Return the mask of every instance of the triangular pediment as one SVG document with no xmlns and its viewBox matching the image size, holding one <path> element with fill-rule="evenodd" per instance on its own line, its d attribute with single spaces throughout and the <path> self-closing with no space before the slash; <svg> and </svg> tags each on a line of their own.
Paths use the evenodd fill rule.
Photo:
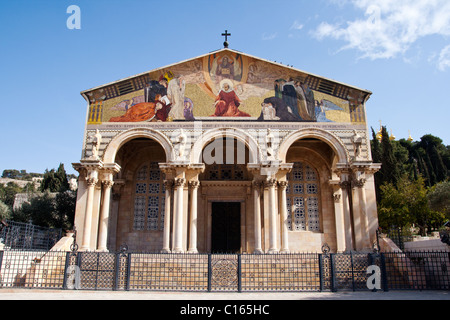
<svg viewBox="0 0 450 320">
<path fill-rule="evenodd" d="M 159 121 L 229 120 L 280 121 L 353 122 L 364 122 L 364 102 L 370 97 L 371 92 L 325 78 L 289 66 L 259 58 L 232 49 L 222 49 L 197 57 L 87 90 L 81 93 L 91 106 L 97 106 L 97 114 L 89 114 L 88 123 Z M 352 117 L 359 108 L 358 117 Z"/>
</svg>

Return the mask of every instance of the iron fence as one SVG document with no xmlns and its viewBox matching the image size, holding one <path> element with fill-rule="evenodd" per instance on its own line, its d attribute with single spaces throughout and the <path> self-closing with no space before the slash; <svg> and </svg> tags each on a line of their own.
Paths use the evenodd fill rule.
<svg viewBox="0 0 450 320">
<path fill-rule="evenodd" d="M 38 288 L 61 289 L 142 291 L 199 291 L 208 292 L 225 291 L 240 292 L 285 291 L 298 292 L 302 291 L 389 290 L 450 290 L 450 252 L 442 252 L 336 253 L 309 253 L 264 255 L 242 254 L 179 254 L 135 253 L 124 250 L 117 253 L 99 252 L 87 252 L 19 251 L 0 251 L 0 288 Z"/>
<path fill-rule="evenodd" d="M 6 250 L 37 250 L 48 251 L 62 238 L 62 229 L 55 229 L 38 226 L 29 223 L 25 223 L 10 221 L 6 220 L 6 225 L 0 231 L 0 240 L 4 245 Z"/>
</svg>

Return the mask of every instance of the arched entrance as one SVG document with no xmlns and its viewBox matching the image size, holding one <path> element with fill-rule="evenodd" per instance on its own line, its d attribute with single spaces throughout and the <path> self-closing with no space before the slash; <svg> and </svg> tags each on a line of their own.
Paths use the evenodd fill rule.
<svg viewBox="0 0 450 320">
<path fill-rule="evenodd" d="M 250 199 L 251 195 L 250 191 L 252 176 L 246 168 L 250 160 L 250 152 L 246 145 L 239 140 L 232 138 L 219 138 L 204 146 L 202 156 L 205 166 L 205 170 L 199 177 L 201 188 L 199 202 L 199 217 L 204 221 L 203 228 L 199 228 L 199 237 L 203 242 L 199 241 L 199 250 L 216 253 L 237 253 L 246 252 L 250 240 L 247 232 L 251 224 L 252 208 Z"/>
<path fill-rule="evenodd" d="M 162 247 L 165 213 L 165 198 L 164 175 L 158 164 L 166 162 L 166 152 L 160 143 L 152 139 L 146 138 L 136 138 L 124 143 L 117 152 L 115 160 L 122 168 L 117 180 L 121 185 L 116 188 L 114 193 L 115 209 L 111 217 L 111 243 L 116 249 L 125 243 L 129 249 L 136 251 L 158 252 Z"/>
</svg>

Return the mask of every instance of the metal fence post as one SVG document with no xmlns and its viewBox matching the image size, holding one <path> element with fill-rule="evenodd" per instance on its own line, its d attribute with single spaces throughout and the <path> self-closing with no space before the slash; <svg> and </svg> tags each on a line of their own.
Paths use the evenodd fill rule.
<svg viewBox="0 0 450 320">
<path fill-rule="evenodd" d="M 211 253 L 209 253 L 208 256 L 208 292 L 211 292 L 212 284 L 212 264 Z"/>
<path fill-rule="evenodd" d="M 0 273 L 2 268 L 2 263 L 4 251 L 0 251 Z"/>
<path fill-rule="evenodd" d="M 242 277 L 241 262 L 242 262 L 241 258 L 241 254 L 238 254 L 238 292 L 242 292 Z"/>
<path fill-rule="evenodd" d="M 319 272 L 319 291 L 322 292 L 323 290 L 323 284 L 324 280 L 323 279 L 324 275 L 323 268 L 322 254 L 318 254 Z"/>
<path fill-rule="evenodd" d="M 352 290 L 355 291 L 356 291 L 355 283 L 354 266 L 353 255 L 351 251 L 350 252 L 351 267 L 352 279 Z"/>
<path fill-rule="evenodd" d="M 118 289 L 119 284 L 120 266 L 120 260 L 121 254 L 120 252 L 115 254 L 115 278 L 113 291 L 117 291 Z"/>
<path fill-rule="evenodd" d="M 334 268 L 335 263 L 334 263 L 335 258 L 335 254 L 330 254 L 330 272 L 331 280 L 330 278 L 331 286 L 331 291 L 333 292 L 337 292 L 337 291 L 335 280 L 335 266 Z"/>
<path fill-rule="evenodd" d="M 131 274 L 131 253 L 128 253 L 127 256 L 127 263 L 125 279 L 126 283 L 126 291 L 130 291 L 130 287 L 131 281 L 130 282 Z"/>
<path fill-rule="evenodd" d="M 383 289 L 385 292 L 389 291 L 388 286 L 387 276 L 386 267 L 386 262 L 384 253 L 381 253 L 380 251 L 380 263 L 381 275 L 383 287 Z"/>
<path fill-rule="evenodd" d="M 64 270 L 63 285 L 63 289 L 67 290 L 67 271 L 69 266 L 70 260 L 70 258 L 71 252 L 66 252 L 66 258 Z"/>
</svg>

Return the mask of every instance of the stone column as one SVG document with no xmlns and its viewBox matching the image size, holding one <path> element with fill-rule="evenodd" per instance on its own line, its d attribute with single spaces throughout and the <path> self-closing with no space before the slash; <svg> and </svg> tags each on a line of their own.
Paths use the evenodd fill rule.
<svg viewBox="0 0 450 320">
<path fill-rule="evenodd" d="M 345 232 L 344 213 L 342 201 L 342 195 L 343 191 L 338 184 L 333 184 L 333 198 L 335 213 L 336 234 L 337 252 L 343 252 L 346 250 L 345 239 Z"/>
<path fill-rule="evenodd" d="M 173 253 L 184 253 L 183 246 L 183 192 L 184 186 L 187 180 L 183 178 L 175 178 L 174 181 L 174 202 L 175 200 L 174 207 L 174 246 Z"/>
<path fill-rule="evenodd" d="M 189 186 L 191 195 L 190 200 L 190 227 L 189 246 L 188 253 L 198 253 L 197 246 L 197 193 L 200 183 L 199 181 L 190 181 Z"/>
<path fill-rule="evenodd" d="M 290 252 L 289 248 L 288 237 L 288 223 L 287 202 L 286 189 L 288 185 L 288 181 L 280 181 L 279 180 L 278 185 L 280 189 L 281 199 L 280 207 L 281 213 L 280 211 L 281 219 L 281 237 L 282 235 L 281 242 L 281 253 L 288 253 Z"/>
<path fill-rule="evenodd" d="M 171 252 L 170 247 L 170 241 L 171 219 L 171 205 L 172 191 L 174 183 L 173 180 L 166 180 L 164 181 L 165 189 L 165 208 L 164 219 L 163 242 L 163 247 L 161 252 L 164 253 L 169 253 Z"/>
<path fill-rule="evenodd" d="M 90 244 L 91 237 L 92 221 L 93 206 L 94 198 L 95 187 L 98 181 L 98 171 L 92 171 L 86 178 L 87 186 L 88 186 L 87 190 L 86 207 L 84 220 L 83 235 L 82 242 L 80 250 L 86 251 L 91 249 Z"/>
<path fill-rule="evenodd" d="M 368 225 L 368 220 L 366 206 L 365 183 L 366 181 L 363 177 L 354 181 L 355 187 L 357 188 L 357 192 L 359 197 L 359 214 L 360 228 L 359 233 L 360 231 L 361 240 L 360 249 L 370 249 L 370 239 Z"/>
<path fill-rule="evenodd" d="M 109 219 L 110 203 L 111 193 L 111 189 L 114 184 L 111 177 L 109 180 L 102 181 L 103 188 L 102 197 L 102 204 L 100 217 L 99 224 L 99 231 L 97 251 L 108 251 L 107 248 L 108 225 Z"/>
<path fill-rule="evenodd" d="M 272 254 L 278 252 L 279 250 L 277 246 L 277 223 L 276 218 L 277 214 L 276 205 L 276 193 L 275 189 L 277 184 L 277 180 L 273 178 L 268 178 L 265 182 L 267 188 L 269 192 L 269 248 L 268 253 Z"/>
<path fill-rule="evenodd" d="M 110 214 L 110 221 L 108 229 L 108 248 L 112 251 L 116 251 L 118 250 L 116 241 L 117 237 L 117 228 L 119 212 L 119 206 L 121 195 L 122 189 L 124 185 L 124 180 L 116 181 L 115 179 L 114 184 L 112 191 L 112 198 Z"/>
<path fill-rule="evenodd" d="M 262 254 L 263 252 L 262 247 L 262 243 L 261 216 L 261 205 L 260 200 L 261 188 L 262 184 L 261 181 L 254 180 L 253 182 L 254 204 L 254 226 L 255 242 L 255 246 L 254 253 L 257 254 Z"/>
<path fill-rule="evenodd" d="M 350 251 L 353 250 L 353 245 L 352 226 L 350 210 L 349 194 L 349 190 L 351 187 L 351 182 L 341 178 L 340 186 L 342 195 L 341 200 L 342 198 L 342 210 L 344 218 L 344 227 L 345 241 L 346 251 Z"/>
</svg>

